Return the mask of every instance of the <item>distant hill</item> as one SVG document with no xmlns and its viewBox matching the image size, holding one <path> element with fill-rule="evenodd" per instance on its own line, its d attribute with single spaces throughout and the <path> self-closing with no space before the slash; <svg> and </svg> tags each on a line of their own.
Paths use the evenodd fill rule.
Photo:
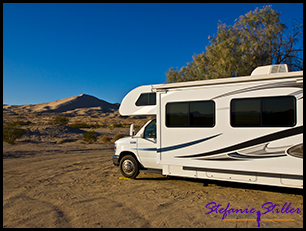
<svg viewBox="0 0 306 231">
<path fill-rule="evenodd" d="M 105 101 L 97 98 L 93 96 L 85 94 L 81 94 L 81 95 L 74 96 L 54 101 L 46 103 L 37 104 L 31 105 L 30 104 L 26 105 L 15 106 L 7 105 L 3 105 L 3 109 L 17 108 L 23 109 L 30 112 L 63 112 L 72 111 L 78 109 L 88 109 L 92 108 L 96 110 L 100 110 L 104 112 L 110 112 L 118 109 L 120 105 L 121 104 L 115 103 L 117 104 L 112 104 Z"/>
</svg>

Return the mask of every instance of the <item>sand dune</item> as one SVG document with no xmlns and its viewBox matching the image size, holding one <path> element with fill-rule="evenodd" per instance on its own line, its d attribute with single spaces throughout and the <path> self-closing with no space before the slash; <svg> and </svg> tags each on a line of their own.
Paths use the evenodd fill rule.
<svg viewBox="0 0 306 231">
<path fill-rule="evenodd" d="M 30 104 L 17 106 L 13 105 L 3 105 L 3 109 L 6 110 L 14 109 L 18 109 L 29 112 L 63 112 L 72 111 L 78 109 L 88 109 L 90 108 L 104 112 L 108 112 L 116 110 L 119 108 L 119 104 L 112 104 L 105 101 L 97 98 L 93 96 L 85 94 L 74 96 L 54 101 L 46 103 L 37 104 L 31 105 Z"/>
<path fill-rule="evenodd" d="M 107 112 L 112 110 L 113 109 L 117 110 L 120 106 L 117 104 L 112 104 L 100 99 L 96 98 L 96 97 L 84 94 L 74 96 L 58 100 L 48 103 L 39 104 L 34 107 L 34 111 L 40 112 L 38 111 L 59 112 L 64 112 L 81 108 L 87 108 L 96 107 L 94 108 L 100 107 L 100 108 L 103 112 Z"/>
</svg>

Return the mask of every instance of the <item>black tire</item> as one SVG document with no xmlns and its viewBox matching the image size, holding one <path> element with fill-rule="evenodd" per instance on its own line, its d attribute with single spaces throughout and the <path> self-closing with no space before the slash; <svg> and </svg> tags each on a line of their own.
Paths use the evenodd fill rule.
<svg viewBox="0 0 306 231">
<path fill-rule="evenodd" d="M 131 155 L 125 155 L 120 161 L 119 166 L 121 174 L 125 177 L 134 179 L 135 178 L 138 176 L 139 172 L 139 164 L 137 160 Z"/>
</svg>

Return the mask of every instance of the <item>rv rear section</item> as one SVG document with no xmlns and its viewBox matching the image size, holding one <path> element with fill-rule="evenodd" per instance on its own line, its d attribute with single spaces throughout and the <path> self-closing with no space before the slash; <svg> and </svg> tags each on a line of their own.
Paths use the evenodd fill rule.
<svg viewBox="0 0 306 231">
<path fill-rule="evenodd" d="M 149 171 L 168 175 L 258 184 L 299 188 L 303 188 L 303 71 L 289 72 L 286 65 L 261 66 L 253 71 L 251 76 L 195 81 L 188 82 L 142 86 L 136 88 L 126 95 L 119 108 L 120 115 L 149 115 L 154 117 L 149 121 L 135 135 L 132 128 L 130 136 L 116 141 L 113 163 L 119 167 L 122 174 L 126 177 L 135 178 L 140 171 Z"/>
</svg>

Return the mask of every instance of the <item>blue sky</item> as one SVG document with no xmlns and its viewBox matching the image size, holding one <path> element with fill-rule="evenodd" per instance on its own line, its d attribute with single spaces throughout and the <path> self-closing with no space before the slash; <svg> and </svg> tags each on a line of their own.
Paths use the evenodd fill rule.
<svg viewBox="0 0 306 231">
<path fill-rule="evenodd" d="M 257 7 L 262 8 L 267 3 L 226 3 L 180 4 L 38 4 L 4 3 L 3 8 L 3 103 L 15 105 L 44 103 L 81 94 L 89 94 L 112 103 L 120 103 L 125 95 L 132 89 L 141 85 L 166 83 L 166 71 L 171 67 L 182 67 L 192 60 L 192 55 L 202 53 L 209 42 L 208 35 L 212 36 L 217 33 L 218 20 L 228 25 L 233 25 L 236 18 L 253 10 Z M 281 13 L 280 20 L 290 27 L 294 19 L 303 20 L 303 3 L 272 3 L 272 8 Z"/>
</svg>

